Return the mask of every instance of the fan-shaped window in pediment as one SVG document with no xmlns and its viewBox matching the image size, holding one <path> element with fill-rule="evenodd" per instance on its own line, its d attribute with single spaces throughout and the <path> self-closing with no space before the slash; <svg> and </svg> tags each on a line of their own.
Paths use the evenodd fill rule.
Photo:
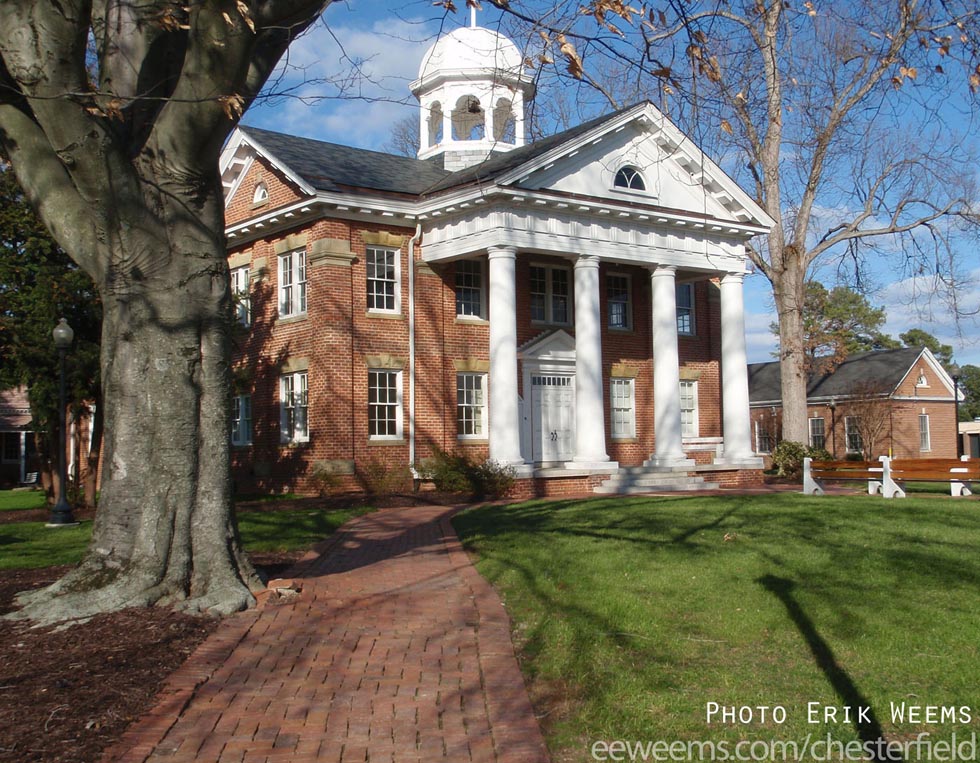
<svg viewBox="0 0 980 763">
<path fill-rule="evenodd" d="M 263 181 L 256 184 L 253 194 L 253 204 L 260 204 L 269 200 L 269 193 L 267 187 Z"/>
<path fill-rule="evenodd" d="M 453 140 L 480 140 L 484 138 L 485 120 L 485 113 L 479 99 L 471 95 L 465 95 L 458 100 L 451 116 L 453 135 Z"/>
<path fill-rule="evenodd" d="M 646 191 L 646 186 L 642 175 L 639 170 L 635 167 L 627 165 L 620 168 L 615 175 L 614 183 L 614 187 L 630 190 L 639 191 Z"/>
</svg>

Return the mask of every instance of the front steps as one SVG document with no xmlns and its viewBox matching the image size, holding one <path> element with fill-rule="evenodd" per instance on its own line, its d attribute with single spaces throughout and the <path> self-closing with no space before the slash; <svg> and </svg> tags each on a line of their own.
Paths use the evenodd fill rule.
<svg viewBox="0 0 980 763">
<path fill-rule="evenodd" d="M 622 467 L 607 480 L 592 490 L 596 494 L 627 494 L 658 493 L 714 490 L 720 487 L 718 483 L 706 482 L 703 477 L 692 473 L 693 469 L 688 467 L 670 467 L 637 466 L 633 467 Z"/>
</svg>

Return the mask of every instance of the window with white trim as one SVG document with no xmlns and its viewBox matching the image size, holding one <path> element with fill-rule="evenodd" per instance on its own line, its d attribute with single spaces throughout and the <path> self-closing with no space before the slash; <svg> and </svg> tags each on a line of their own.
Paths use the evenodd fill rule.
<svg viewBox="0 0 980 763">
<path fill-rule="evenodd" d="M 535 322 L 568 325 L 571 321 L 571 313 L 570 298 L 571 292 L 569 268 L 559 266 L 531 265 L 530 270 L 530 302 L 531 320 Z"/>
<path fill-rule="evenodd" d="M 772 452 L 774 443 L 773 434 L 769 429 L 762 421 L 756 420 L 754 424 L 755 428 L 756 446 L 756 452 L 762 454 L 768 454 Z"/>
<path fill-rule="evenodd" d="M 925 452 L 931 451 L 930 423 L 928 414 L 919 414 L 920 451 Z"/>
<path fill-rule="evenodd" d="M 457 434 L 460 439 L 485 439 L 487 435 L 487 413 L 486 396 L 487 374 L 481 373 L 457 373 Z"/>
<path fill-rule="evenodd" d="M 848 453 L 863 453 L 863 439 L 860 432 L 860 417 L 856 416 L 845 416 L 845 435 L 846 449 Z"/>
<path fill-rule="evenodd" d="M 280 377 L 280 418 L 281 442 L 286 443 L 305 442 L 309 440 L 308 403 L 308 376 L 306 370 L 287 374 Z"/>
<path fill-rule="evenodd" d="M 610 383 L 610 403 L 611 437 L 615 439 L 630 439 L 636 437 L 635 395 L 635 380 L 631 378 L 611 378 Z"/>
<path fill-rule="evenodd" d="M 306 314 L 307 308 L 306 254 L 305 250 L 299 250 L 279 255 L 278 259 L 279 269 L 279 317 L 287 317 Z"/>
<path fill-rule="evenodd" d="M 681 437 L 690 438 L 699 437 L 697 381 L 680 381 Z"/>
<path fill-rule="evenodd" d="M 645 182 L 639 170 L 635 167 L 627 165 L 619 169 L 616 174 L 614 180 L 614 187 L 629 190 L 642 191 L 646 190 Z"/>
<path fill-rule="evenodd" d="M 231 290 L 234 302 L 235 320 L 244 327 L 249 326 L 251 321 L 250 300 L 250 269 L 246 266 L 230 270 Z"/>
<path fill-rule="evenodd" d="M 402 439 L 402 374 L 401 370 L 377 369 L 368 369 L 368 430 L 370 440 Z"/>
<path fill-rule="evenodd" d="M 611 273 L 606 276 L 608 327 L 614 329 L 627 330 L 631 328 L 632 319 L 631 302 L 631 283 L 629 275 Z"/>
<path fill-rule="evenodd" d="M 694 310 L 694 284 L 690 283 L 677 283 L 675 290 L 677 321 L 677 328 L 678 334 L 685 335 L 692 335 L 695 333 Z"/>
<path fill-rule="evenodd" d="M 484 278 L 483 263 L 478 260 L 461 260 L 456 263 L 455 274 L 455 289 L 457 317 L 485 318 L 484 307 L 485 302 L 484 293 Z"/>
<path fill-rule="evenodd" d="M 232 445 L 241 446 L 252 444 L 252 410 L 250 394 L 235 395 L 232 399 L 232 426 L 231 437 Z"/>
<path fill-rule="evenodd" d="M 267 187 L 264 182 L 260 182 L 255 185 L 253 196 L 253 204 L 260 204 L 269 200 L 269 193 Z"/>
<path fill-rule="evenodd" d="M 372 312 L 395 313 L 400 313 L 400 252 L 396 250 L 373 247 L 367 247 L 366 251 L 367 299 L 367 309 Z"/>
<path fill-rule="evenodd" d="M 823 417 L 812 417 L 808 419 L 809 431 L 809 446 L 813 448 L 826 449 L 825 421 Z"/>
</svg>

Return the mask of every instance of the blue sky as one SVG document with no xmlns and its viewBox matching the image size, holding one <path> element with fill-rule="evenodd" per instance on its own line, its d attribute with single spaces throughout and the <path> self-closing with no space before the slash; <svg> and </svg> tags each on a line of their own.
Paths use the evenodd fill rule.
<svg viewBox="0 0 980 763">
<path fill-rule="evenodd" d="M 394 123 L 417 115 L 417 103 L 408 91 L 424 53 L 441 32 L 470 22 L 464 3 L 459 2 L 460 11 L 442 18 L 428 0 L 414 0 L 397 4 L 335 1 L 321 21 L 293 45 L 288 56 L 290 71 L 276 89 L 287 94 L 258 101 L 243 119 L 246 124 L 368 149 L 385 150 Z M 886 308 L 888 320 L 884 331 L 894 336 L 913 327 L 923 328 L 954 347 L 956 362 L 980 365 L 980 320 L 975 316 L 954 321 L 950 307 L 934 295 L 928 276 L 904 280 L 890 271 L 885 263 L 869 268 L 877 289 L 871 296 L 872 303 Z M 777 343 L 768 326 L 774 319 L 770 287 L 763 275 L 755 274 L 746 279 L 746 329 L 750 363 L 771 360 Z M 976 250 L 960 253 L 970 280 L 958 296 L 960 311 L 980 311 L 980 259 Z M 494 28 L 500 14 L 486 3 L 478 16 L 478 24 Z M 835 284 L 836 272 L 816 272 L 816 276 L 828 286 Z M 545 87 L 540 88 L 538 99 L 548 97 Z M 357 78 L 346 76 L 356 70 Z"/>
</svg>

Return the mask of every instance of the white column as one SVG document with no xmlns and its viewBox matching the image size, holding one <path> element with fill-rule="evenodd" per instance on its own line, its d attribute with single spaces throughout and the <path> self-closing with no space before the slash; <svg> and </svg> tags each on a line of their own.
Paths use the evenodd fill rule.
<svg viewBox="0 0 980 763">
<path fill-rule="evenodd" d="M 669 266 L 659 266 L 651 271 L 654 385 L 654 405 L 655 451 L 648 463 L 654 466 L 685 466 L 693 463 L 685 458 L 682 445 L 681 424 L 679 359 L 677 327 L 675 281 L 676 268 Z"/>
<path fill-rule="evenodd" d="M 576 360 L 575 401 L 575 455 L 572 462 L 566 462 L 567 468 L 615 468 L 616 464 L 610 462 L 606 451 L 601 338 L 602 319 L 600 301 L 599 258 L 594 256 L 581 256 L 575 261 L 574 272 L 575 340 Z"/>
<path fill-rule="evenodd" d="M 516 279 L 515 275 L 516 249 L 512 247 L 489 247 L 489 320 L 490 361 L 489 384 L 489 456 L 500 464 L 515 465 L 524 463 L 520 448 L 520 430 L 517 375 Z"/>
<path fill-rule="evenodd" d="M 728 273 L 721 278 L 721 362 L 724 448 L 722 458 L 717 460 L 725 463 L 742 462 L 756 458 L 752 452 L 746 346 L 744 322 L 743 273 Z"/>
</svg>

